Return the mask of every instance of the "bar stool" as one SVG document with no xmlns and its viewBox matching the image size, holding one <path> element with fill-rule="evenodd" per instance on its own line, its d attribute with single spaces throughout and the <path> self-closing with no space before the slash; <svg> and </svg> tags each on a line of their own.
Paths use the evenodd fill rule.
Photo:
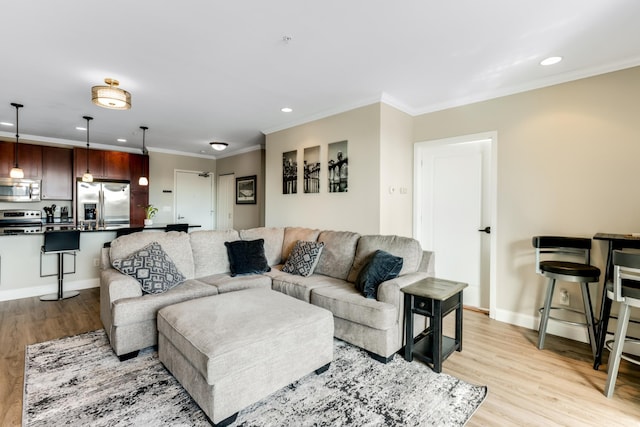
<svg viewBox="0 0 640 427">
<path fill-rule="evenodd" d="M 596 354 L 596 343 L 593 311 L 588 284 L 599 281 L 600 269 L 590 264 L 591 239 L 557 236 L 537 236 L 532 239 L 533 245 L 536 249 L 536 272 L 549 279 L 547 287 L 544 306 L 538 310 L 541 314 L 539 329 L 538 349 L 543 349 L 548 321 L 550 318 L 559 321 L 570 324 L 586 326 L 588 331 L 589 339 L 593 354 Z M 552 301 L 556 280 L 580 283 L 584 308 L 584 312 L 566 307 L 558 307 L 552 306 Z M 568 311 L 585 315 L 585 323 L 574 322 L 550 316 L 552 310 Z M 584 259 L 584 263 L 557 259 L 557 254 L 564 258 L 573 258 L 580 257 Z M 541 260 L 543 254 L 549 254 L 555 258 L 551 260 Z"/>
<path fill-rule="evenodd" d="M 46 277 L 56 275 L 58 283 L 58 289 L 57 293 L 46 295 L 40 297 L 40 301 L 56 301 L 77 296 L 79 291 L 64 291 L 63 286 L 64 274 L 64 255 L 67 254 L 74 256 L 74 266 L 73 273 L 75 273 L 75 257 L 76 253 L 79 249 L 80 231 L 76 230 L 69 231 L 63 230 L 56 230 L 54 231 L 46 231 L 44 234 L 44 244 L 41 248 L 40 259 L 40 277 Z M 48 254 L 57 254 L 57 272 L 53 274 L 42 275 L 42 256 Z"/>
<path fill-rule="evenodd" d="M 608 373 L 604 393 L 607 398 L 611 398 L 613 394 L 621 358 L 636 364 L 640 364 L 640 357 L 636 356 L 635 358 L 622 352 L 625 342 L 633 342 L 637 344 L 638 340 L 626 337 L 630 315 L 631 307 L 640 307 L 640 253 L 615 250 L 613 254 L 614 274 L 614 282 L 607 284 L 607 298 L 620 303 L 620 308 L 617 325 L 612 348 L 609 340 L 606 344 L 611 351 L 608 362 Z"/>
</svg>

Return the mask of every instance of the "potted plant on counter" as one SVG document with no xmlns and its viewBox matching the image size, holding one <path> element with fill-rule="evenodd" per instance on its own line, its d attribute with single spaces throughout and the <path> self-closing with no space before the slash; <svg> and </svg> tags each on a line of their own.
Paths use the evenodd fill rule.
<svg viewBox="0 0 640 427">
<path fill-rule="evenodd" d="M 150 204 L 143 207 L 145 211 L 145 217 L 144 224 L 145 226 L 149 226 L 153 224 L 153 218 L 156 214 L 158 212 L 158 208 L 153 206 L 154 205 Z"/>
</svg>

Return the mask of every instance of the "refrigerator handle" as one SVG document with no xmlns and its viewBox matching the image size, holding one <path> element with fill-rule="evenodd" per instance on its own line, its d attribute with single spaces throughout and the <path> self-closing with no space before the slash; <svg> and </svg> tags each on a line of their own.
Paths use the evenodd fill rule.
<svg viewBox="0 0 640 427">
<path fill-rule="evenodd" d="M 96 224 L 99 228 L 104 226 L 103 212 L 104 204 L 104 191 L 101 189 L 99 192 L 99 202 L 97 211 L 96 216 Z"/>
</svg>

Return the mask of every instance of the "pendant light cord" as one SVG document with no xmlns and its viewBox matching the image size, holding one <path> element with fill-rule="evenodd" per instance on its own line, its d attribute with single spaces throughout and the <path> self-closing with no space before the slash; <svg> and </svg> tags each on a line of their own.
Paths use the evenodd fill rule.
<svg viewBox="0 0 640 427">
<path fill-rule="evenodd" d="M 90 124 L 90 120 L 93 120 L 93 118 L 89 116 L 83 116 L 87 123 L 87 136 L 86 151 L 87 149 L 86 156 L 86 164 L 87 168 L 86 173 L 88 174 L 90 173 L 89 168 L 89 144 Z"/>
<path fill-rule="evenodd" d="M 16 103 L 12 103 L 10 104 L 16 108 L 16 143 L 14 153 L 14 164 L 15 168 L 18 168 L 18 154 L 19 132 L 19 108 L 23 107 L 23 105 L 21 104 Z"/>
</svg>

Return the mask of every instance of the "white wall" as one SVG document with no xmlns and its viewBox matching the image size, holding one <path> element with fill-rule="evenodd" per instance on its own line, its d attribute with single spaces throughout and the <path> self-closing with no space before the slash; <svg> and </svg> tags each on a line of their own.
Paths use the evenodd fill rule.
<svg viewBox="0 0 640 427">
<path fill-rule="evenodd" d="M 266 139 L 265 192 L 266 203 L 265 210 L 265 226 L 303 226 L 312 228 L 355 231 L 365 234 L 379 233 L 380 219 L 380 193 L 379 189 L 380 173 L 380 152 L 379 148 L 380 110 L 379 104 L 375 104 L 267 135 Z M 349 175 L 348 193 L 327 193 L 327 144 L 348 140 Z M 317 146 L 321 147 L 320 154 L 322 171 L 320 193 L 308 194 L 303 193 L 301 168 L 304 148 Z M 298 194 L 282 194 L 282 152 L 298 150 Z"/>
<path fill-rule="evenodd" d="M 497 318 L 529 327 L 536 327 L 537 310 L 542 304 L 545 283 L 534 271 L 534 252 L 530 242 L 533 235 L 552 234 L 591 237 L 598 232 L 627 233 L 640 231 L 640 167 L 640 67 L 420 116 L 414 119 L 414 138 L 417 142 L 497 130 L 499 142 L 498 149 L 497 224 L 491 224 L 497 235 Z M 602 268 L 605 261 L 605 246 L 594 240 L 593 262 Z M 565 284 L 571 295 L 572 305 L 579 306 L 581 299 L 576 287 Z M 600 291 L 593 290 L 594 300 L 599 301 Z"/>
</svg>

